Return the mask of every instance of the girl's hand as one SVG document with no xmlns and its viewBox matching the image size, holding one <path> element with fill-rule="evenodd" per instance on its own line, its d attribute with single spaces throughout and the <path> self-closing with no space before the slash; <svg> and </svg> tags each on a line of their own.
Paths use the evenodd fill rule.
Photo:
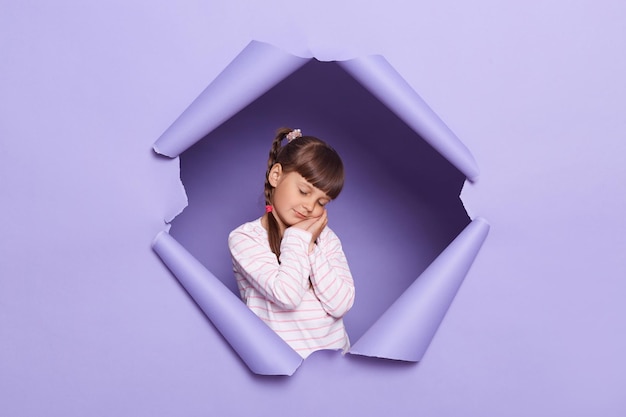
<svg viewBox="0 0 626 417">
<path fill-rule="evenodd" d="M 315 242 L 318 238 L 323 230 L 326 226 L 328 222 L 327 211 L 325 208 L 321 216 L 316 218 L 311 218 L 295 224 L 291 227 L 296 227 L 307 231 L 311 233 L 312 235 L 311 241 L 309 247 L 309 253 L 313 250 Z"/>
</svg>

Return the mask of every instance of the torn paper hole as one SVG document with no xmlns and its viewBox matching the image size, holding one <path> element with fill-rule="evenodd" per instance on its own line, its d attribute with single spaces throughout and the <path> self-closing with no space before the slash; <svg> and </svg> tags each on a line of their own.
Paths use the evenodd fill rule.
<svg viewBox="0 0 626 417">
<path fill-rule="evenodd" d="M 330 225 L 340 236 L 354 276 L 357 293 L 356 304 L 344 320 L 353 345 L 352 353 L 418 362 L 442 320 L 487 232 L 488 224 L 480 218 L 471 222 L 458 196 L 465 181 L 475 179 L 479 172 L 470 152 L 382 57 L 370 57 L 341 62 L 325 62 L 292 56 L 265 44 L 253 42 L 238 56 L 158 140 L 154 149 L 171 157 L 181 156 L 181 177 L 189 196 L 189 207 L 173 221 L 171 235 L 161 234 L 153 247 L 241 358 L 255 373 L 292 375 L 301 362 L 300 358 L 238 299 L 226 241 L 229 232 L 240 224 L 263 215 L 262 191 L 268 150 L 276 128 L 287 125 L 324 139 L 337 149 L 345 161 L 347 176 L 344 191 L 329 207 Z M 255 338 L 251 340 L 248 325 L 255 329 Z"/>
<path fill-rule="evenodd" d="M 160 184 L 170 190 L 176 190 L 169 194 L 170 200 L 168 206 L 164 213 L 164 221 L 166 224 L 166 230 L 170 230 L 171 223 L 188 205 L 188 199 L 184 185 L 180 177 L 180 158 L 176 157 L 167 162 L 175 164 L 178 172 L 169 179 L 168 184 Z M 164 158 L 161 154 L 156 157 Z M 174 170 L 171 167 L 170 170 Z"/>
</svg>

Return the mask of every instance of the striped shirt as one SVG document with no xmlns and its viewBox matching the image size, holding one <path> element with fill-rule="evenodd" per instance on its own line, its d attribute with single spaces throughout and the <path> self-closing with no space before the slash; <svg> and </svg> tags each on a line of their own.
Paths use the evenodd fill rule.
<svg viewBox="0 0 626 417">
<path fill-rule="evenodd" d="M 311 234 L 304 230 L 290 227 L 285 230 L 281 244 L 280 264 L 270 249 L 267 232 L 258 219 L 240 226 L 229 234 L 229 245 L 233 262 L 233 269 L 241 297 L 248 307 L 304 358 L 316 350 L 327 349 L 342 349 L 346 351 L 349 347 L 349 339 L 344 326 L 342 317 L 353 306 L 355 290 L 352 277 L 338 237 L 327 226 L 322 232 L 312 252 L 308 253 Z"/>
</svg>

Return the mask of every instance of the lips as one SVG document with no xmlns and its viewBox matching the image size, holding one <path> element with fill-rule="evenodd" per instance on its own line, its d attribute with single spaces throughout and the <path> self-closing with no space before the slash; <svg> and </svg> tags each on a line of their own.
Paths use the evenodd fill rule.
<svg viewBox="0 0 626 417">
<path fill-rule="evenodd" d="M 305 219 L 308 217 L 299 212 L 295 210 L 293 211 L 295 212 L 297 217 L 304 220 Z"/>
</svg>

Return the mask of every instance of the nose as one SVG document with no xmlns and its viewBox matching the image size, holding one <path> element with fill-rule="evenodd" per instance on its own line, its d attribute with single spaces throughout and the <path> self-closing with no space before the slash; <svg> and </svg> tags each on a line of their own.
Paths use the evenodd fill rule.
<svg viewBox="0 0 626 417">
<path fill-rule="evenodd" d="M 315 204 L 315 199 L 311 197 L 307 198 L 303 201 L 303 207 L 308 213 L 312 212 Z"/>
</svg>

